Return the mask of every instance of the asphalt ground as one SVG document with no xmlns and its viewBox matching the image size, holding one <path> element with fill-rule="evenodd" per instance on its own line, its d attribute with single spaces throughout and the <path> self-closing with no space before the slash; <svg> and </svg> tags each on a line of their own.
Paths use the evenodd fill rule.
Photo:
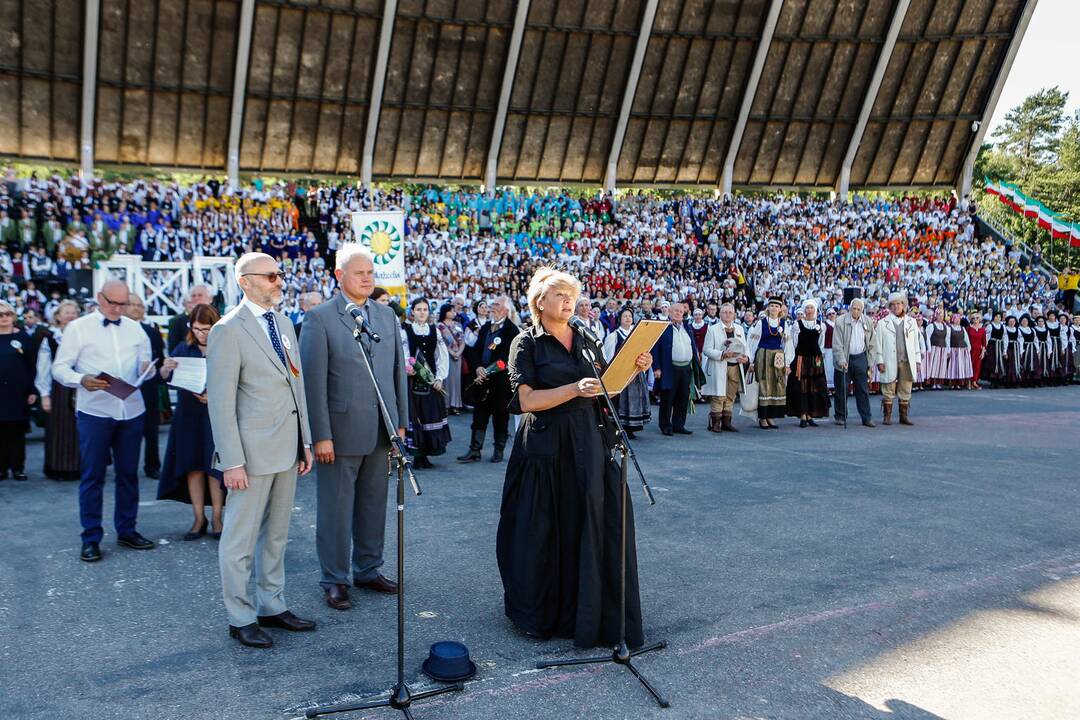
<svg viewBox="0 0 1080 720">
<path fill-rule="evenodd" d="M 413 705 L 417 720 L 615 718 L 825 718 L 1080 718 L 1080 452 L 1080 387 L 1035 390 L 919 393 L 912 404 L 915 427 L 800 428 L 789 419 L 779 432 L 761 432 L 741 418 L 739 434 L 706 434 L 706 406 L 691 418 L 692 438 L 663 438 L 654 424 L 638 437 L 637 450 L 658 500 L 648 508 L 633 477 L 644 624 L 648 640 L 666 639 L 669 647 L 634 661 L 673 703 L 662 711 L 626 669 L 610 665 L 536 671 L 536 660 L 586 656 L 567 641 L 538 642 L 517 633 L 503 616 L 494 545 L 504 465 L 481 464 L 459 465 L 452 458 L 464 450 L 469 416 L 454 418 L 451 451 L 420 475 L 425 494 L 407 499 L 407 678 L 415 691 L 436 686 L 418 671 L 432 641 L 452 638 L 466 643 L 481 670 L 464 692 Z M 352 612 L 336 612 L 322 604 L 314 542 L 314 480 L 299 482 L 287 559 L 287 597 L 293 610 L 320 623 L 315 634 L 273 632 L 273 650 L 246 650 L 227 637 L 214 541 L 180 542 L 192 519 L 187 505 L 154 501 L 156 482 L 143 479 L 139 530 L 160 543 L 152 552 L 117 548 L 111 526 L 111 486 L 106 495 L 105 560 L 92 566 L 78 561 L 77 485 L 41 478 L 42 443 L 30 441 L 30 482 L 0 482 L 4 524 L 0 556 L 0 718 L 143 719 L 290 719 L 317 705 L 382 694 L 394 683 L 395 599 L 355 590 Z M 387 574 L 393 576 L 393 503 L 388 510 Z M 373 718 L 401 715 L 385 709 L 340 717 Z"/>
</svg>

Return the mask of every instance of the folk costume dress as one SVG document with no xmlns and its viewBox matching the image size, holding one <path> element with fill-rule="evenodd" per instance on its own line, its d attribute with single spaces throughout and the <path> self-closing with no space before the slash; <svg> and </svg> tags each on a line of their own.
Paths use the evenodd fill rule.
<svg viewBox="0 0 1080 720">
<path fill-rule="evenodd" d="M 754 370 L 759 387 L 757 416 L 759 420 L 785 418 L 787 402 L 785 368 L 788 362 L 785 357 L 785 343 L 788 331 L 786 323 L 783 319 L 773 320 L 764 316 L 751 327 L 748 342 L 754 364 Z"/>
<path fill-rule="evenodd" d="M 1004 353 L 1005 345 L 1005 326 L 999 322 L 992 322 L 987 328 L 987 341 L 986 352 L 982 359 L 981 366 L 981 377 L 988 379 L 994 385 L 1002 383 L 1005 377 Z"/>
<path fill-rule="evenodd" d="M 1035 332 L 1031 327 L 1018 327 L 1020 335 L 1020 365 L 1021 381 L 1025 384 L 1031 385 L 1041 381 L 1041 371 L 1038 358 L 1038 346 Z"/>
<path fill-rule="evenodd" d="M 620 467 L 612 457 L 612 435 L 596 398 L 575 398 L 547 410 L 523 414 L 517 394 L 522 384 L 543 391 L 594 376 L 581 351 L 586 340 L 574 332 L 570 351 L 538 324 L 517 335 L 510 350 L 509 373 L 513 395 L 511 411 L 522 416 L 507 466 L 497 538 L 497 558 L 504 590 L 505 613 L 518 629 L 545 640 L 554 636 L 573 639 L 576 647 L 614 646 L 619 640 L 620 574 Z M 627 644 L 632 648 L 643 644 L 632 503 L 627 493 L 626 584 L 625 624 Z M 593 346 L 594 354 L 606 368 L 599 346 Z"/>
<path fill-rule="evenodd" d="M 955 385 L 965 385 L 970 382 L 973 372 L 971 343 L 966 329 L 961 325 L 948 325 L 948 356 L 947 379 Z"/>
<path fill-rule="evenodd" d="M 786 357 L 789 361 L 790 372 L 787 379 L 786 394 L 786 415 L 794 417 L 804 417 L 819 418 L 828 415 L 829 407 L 823 347 L 824 339 L 821 323 L 798 320 L 793 325 L 788 340 L 788 350 Z"/>
<path fill-rule="evenodd" d="M 1002 363 L 1003 369 L 1002 382 L 1007 387 L 1016 387 L 1024 380 L 1023 359 L 1023 343 L 1019 328 L 1006 326 L 1004 330 L 1004 336 L 1002 354 Z"/>
<path fill-rule="evenodd" d="M 1036 339 L 1036 378 L 1039 383 L 1047 383 L 1053 380 L 1058 366 L 1057 358 L 1054 352 L 1054 347 L 1049 329 L 1043 324 L 1034 328 Z"/>
<path fill-rule="evenodd" d="M 938 387 L 948 380 L 949 340 L 948 326 L 943 322 L 932 322 L 927 325 L 926 334 L 928 351 L 926 355 L 926 381 Z"/>
<path fill-rule="evenodd" d="M 1056 385 L 1061 384 L 1066 381 L 1068 373 L 1065 366 L 1065 347 L 1068 341 L 1067 329 L 1057 321 L 1046 323 L 1050 341 L 1053 366 L 1049 381 Z"/>
<path fill-rule="evenodd" d="M 451 438 L 445 397 L 416 374 L 408 377 L 409 399 L 409 425 L 406 436 L 406 445 L 414 454 L 428 456 L 443 455 Z M 432 324 L 405 323 L 403 332 L 407 357 L 416 359 L 418 366 L 421 362 L 431 370 L 435 380 L 446 380 L 449 370 L 449 354 L 441 337 Z"/>
<path fill-rule="evenodd" d="M 615 407 L 626 432 L 638 432 L 651 421 L 651 408 L 648 395 L 649 392 L 646 379 L 646 373 L 638 373 L 626 388 L 615 398 Z M 604 361 L 609 364 L 622 347 L 632 330 L 626 330 L 620 327 L 606 337 L 603 344 Z"/>
<path fill-rule="evenodd" d="M 52 361 L 56 355 L 64 333 L 57 328 L 39 350 L 37 364 L 37 388 L 41 397 L 50 397 L 51 409 L 45 423 L 45 445 L 44 474 L 51 479 L 62 480 L 78 480 L 80 475 L 80 456 L 75 407 L 76 391 L 61 384 L 53 379 L 51 369 Z"/>
</svg>

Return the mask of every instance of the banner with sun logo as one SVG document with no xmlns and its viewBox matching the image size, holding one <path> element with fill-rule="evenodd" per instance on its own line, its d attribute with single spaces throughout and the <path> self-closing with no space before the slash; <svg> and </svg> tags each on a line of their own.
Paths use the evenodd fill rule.
<svg viewBox="0 0 1080 720">
<path fill-rule="evenodd" d="M 374 258 L 374 272 L 376 285 L 383 288 L 406 303 L 404 224 L 404 212 L 354 212 L 351 217 L 354 236 L 358 242 L 370 250 Z"/>
</svg>

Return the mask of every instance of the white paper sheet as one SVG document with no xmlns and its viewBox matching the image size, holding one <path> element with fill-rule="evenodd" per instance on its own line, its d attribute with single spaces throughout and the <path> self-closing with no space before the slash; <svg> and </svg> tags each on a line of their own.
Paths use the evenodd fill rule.
<svg viewBox="0 0 1080 720">
<path fill-rule="evenodd" d="M 177 363 L 177 367 L 173 370 L 169 385 L 189 391 L 193 393 L 200 394 L 206 390 L 206 358 L 181 357 L 171 358 Z"/>
</svg>

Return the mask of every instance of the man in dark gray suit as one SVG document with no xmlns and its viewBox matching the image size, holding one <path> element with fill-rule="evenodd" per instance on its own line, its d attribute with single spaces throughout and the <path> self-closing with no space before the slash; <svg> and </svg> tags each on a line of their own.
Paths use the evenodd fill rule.
<svg viewBox="0 0 1080 720">
<path fill-rule="evenodd" d="M 376 395 L 353 335 L 355 321 L 345 308 L 350 302 L 359 306 L 366 322 L 382 341 L 377 343 L 365 334 L 361 340 L 371 352 L 376 379 L 397 432 L 403 438 L 408 409 L 404 350 L 400 339 L 400 326 L 391 308 L 368 300 L 375 287 L 372 255 L 362 246 L 348 243 L 337 250 L 335 274 L 341 290 L 333 299 L 307 312 L 300 344 L 317 468 L 317 547 L 321 568 L 321 582 L 328 607 L 339 610 L 350 610 L 349 584 L 386 593 L 396 592 L 396 584 L 378 572 L 383 563 L 390 443 L 380 416 Z"/>
<path fill-rule="evenodd" d="M 214 467 L 223 472 L 223 483 L 229 491 L 219 549 L 219 561 L 230 635 L 248 647 L 269 648 L 273 639 L 260 628 L 270 627 L 293 631 L 313 631 L 316 623 L 301 619 L 288 610 L 284 597 L 284 558 L 298 475 L 308 474 L 312 464 L 305 392 L 293 329 L 286 317 L 272 308 L 281 300 L 284 275 L 273 258 L 262 253 L 247 253 L 237 261 L 235 271 L 245 299 L 211 328 L 207 347 L 207 401 L 215 448 Z M 254 598 L 249 585 L 253 569 L 256 575 Z"/>
</svg>

